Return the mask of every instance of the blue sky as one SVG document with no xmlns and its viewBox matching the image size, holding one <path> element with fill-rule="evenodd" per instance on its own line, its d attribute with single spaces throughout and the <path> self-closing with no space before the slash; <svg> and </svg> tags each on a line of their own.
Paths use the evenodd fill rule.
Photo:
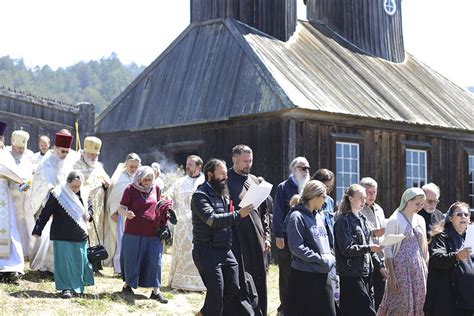
<svg viewBox="0 0 474 316">
<path fill-rule="evenodd" d="M 0 21 L 2 36 L 0 48 L 0 56 L 8 55 L 13 58 L 23 58 L 28 67 L 47 64 L 54 69 L 61 67 L 66 67 L 80 61 L 96 60 L 115 52 L 124 63 L 134 62 L 140 65 L 148 65 L 189 25 L 189 0 L 137 0 L 133 1 L 115 0 L 67 0 L 7 0 L 1 2 L 0 7 L 2 14 Z M 474 0 L 456 0 L 444 1 L 422 0 L 403 0 L 402 7 L 403 13 L 405 46 L 406 50 L 461 86 L 474 86 Z M 302 0 L 298 0 L 299 9 L 298 15 L 300 19 L 306 18 Z"/>
</svg>

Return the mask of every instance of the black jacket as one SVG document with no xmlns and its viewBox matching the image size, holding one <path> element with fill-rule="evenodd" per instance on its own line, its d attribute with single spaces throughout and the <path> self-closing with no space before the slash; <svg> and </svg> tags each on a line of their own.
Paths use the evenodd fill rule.
<svg viewBox="0 0 474 316">
<path fill-rule="evenodd" d="M 431 316 L 452 316 L 456 315 L 455 308 L 474 310 L 474 274 L 473 255 L 467 260 L 459 262 L 455 256 L 457 250 L 462 243 L 463 237 L 457 234 L 451 224 L 446 224 L 445 231 L 435 236 L 430 244 L 430 257 L 428 269 L 427 290 L 427 294 L 424 307 L 425 314 Z"/>
<path fill-rule="evenodd" d="M 41 236 L 42 231 L 52 214 L 53 217 L 50 234 L 50 240 L 56 240 L 77 242 L 85 240 L 88 238 L 88 234 L 69 216 L 53 194 L 50 194 L 47 202 L 35 224 L 32 234 Z M 89 214 L 92 221 L 92 212 L 93 214 L 92 206 L 89 206 Z M 79 197 L 80 201 L 83 203 L 82 199 Z"/>
<path fill-rule="evenodd" d="M 336 267 L 338 274 L 342 276 L 351 276 L 366 277 L 373 271 L 374 267 L 378 269 L 382 268 L 383 264 L 375 253 L 370 252 L 370 243 L 371 234 L 367 224 L 367 220 L 364 215 L 360 214 L 360 220 L 351 212 L 345 214 L 341 214 L 337 216 L 334 227 Z"/>
<path fill-rule="evenodd" d="M 228 248 L 230 249 L 232 245 L 232 225 L 236 224 L 240 221 L 239 211 L 230 212 L 229 207 L 229 199 L 222 197 L 215 192 L 207 181 L 199 187 L 192 196 L 191 205 L 193 229 L 193 243 L 208 245 L 213 247 Z"/>
</svg>

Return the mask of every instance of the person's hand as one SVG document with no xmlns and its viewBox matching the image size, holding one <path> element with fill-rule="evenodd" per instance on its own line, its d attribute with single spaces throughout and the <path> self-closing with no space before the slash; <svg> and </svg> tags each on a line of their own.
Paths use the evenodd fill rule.
<svg viewBox="0 0 474 316">
<path fill-rule="evenodd" d="M 462 261 L 468 259 L 472 251 L 472 248 L 468 247 L 466 248 L 461 249 L 456 252 L 456 258 L 458 261 Z"/>
<path fill-rule="evenodd" d="M 240 209 L 239 212 L 240 217 L 243 218 L 249 215 L 249 214 L 254 208 L 253 204 L 251 204 L 245 207 Z"/>
<path fill-rule="evenodd" d="M 387 270 L 385 269 L 387 268 L 381 268 L 379 271 L 384 281 L 385 281 L 389 278 L 389 274 Z"/>
<path fill-rule="evenodd" d="M 132 211 L 127 210 L 125 215 L 127 219 L 133 219 L 135 216 L 134 212 Z"/>
<path fill-rule="evenodd" d="M 383 250 L 384 246 L 380 245 L 377 245 L 373 244 L 371 245 L 370 246 L 370 251 L 376 253 L 377 253 Z"/>
<path fill-rule="evenodd" d="M 88 222 L 90 218 L 90 214 L 89 213 L 85 213 L 84 215 L 83 213 L 83 219 L 87 222 Z"/>
<path fill-rule="evenodd" d="M 118 221 L 118 216 L 119 216 L 117 212 L 116 212 L 114 213 L 109 217 L 113 220 L 113 221 L 117 223 Z"/>
<path fill-rule="evenodd" d="M 271 242 L 269 240 L 265 240 L 264 249 L 264 254 L 266 255 L 270 252 L 271 248 Z"/>
<path fill-rule="evenodd" d="M 281 238 L 277 237 L 276 240 L 276 245 L 278 249 L 284 249 L 285 247 L 285 242 L 284 238 Z"/>
<path fill-rule="evenodd" d="M 383 236 L 385 232 L 385 228 L 381 227 L 383 228 L 376 228 L 372 229 L 372 232 L 373 236 L 378 237 L 379 237 Z"/>
<path fill-rule="evenodd" d="M 39 238 L 40 236 L 36 234 L 31 235 L 36 238 Z"/>
<path fill-rule="evenodd" d="M 398 284 L 397 279 L 394 272 L 392 272 L 391 274 L 390 272 L 388 279 L 387 278 L 388 286 L 392 291 L 397 291 L 398 289 Z"/>
</svg>

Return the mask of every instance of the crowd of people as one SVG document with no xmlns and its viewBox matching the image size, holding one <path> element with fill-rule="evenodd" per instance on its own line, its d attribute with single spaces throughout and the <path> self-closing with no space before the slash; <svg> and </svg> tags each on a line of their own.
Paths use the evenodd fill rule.
<svg viewBox="0 0 474 316">
<path fill-rule="evenodd" d="M 174 224 L 172 257 L 168 286 L 183 291 L 207 291 L 199 315 L 268 315 L 267 276 L 273 234 L 279 272 L 279 315 L 474 315 L 474 256 L 471 249 L 463 245 L 470 218 L 469 204 L 457 201 L 444 213 L 437 209 L 441 190 L 433 183 L 406 189 L 401 198 L 399 207 L 386 219 L 384 209 L 376 203 L 378 183 L 368 176 L 346 188 L 343 199 L 337 203 L 330 196 L 335 184 L 335 174 L 327 169 L 319 169 L 312 176 L 307 158 L 297 156 L 289 165 L 290 176 L 276 187 L 274 199 L 269 195 L 260 205 L 240 205 L 250 187 L 262 183 L 265 179 L 252 174 L 253 152 L 248 145 L 236 145 L 231 151 L 232 165 L 228 168 L 224 159 L 211 159 L 205 163 L 198 155 L 187 156 L 184 176 L 165 187 L 158 162 L 145 167 L 137 154 L 129 153 L 110 178 L 99 161 L 102 142 L 98 137 L 85 137 L 83 149 L 77 152 L 71 149 L 73 137 L 66 129 L 55 134 L 54 145 L 50 149 L 50 138 L 44 134 L 38 139 L 39 152 L 33 153 L 27 147 L 29 134 L 24 130 L 13 131 L 10 146 L 5 145 L 3 135 L 7 124 L 0 123 L 0 247 L 0 277 L 3 282 L 16 282 L 25 271 L 25 261 L 31 269 L 54 275 L 56 288 L 65 299 L 84 293 L 85 287 L 94 284 L 94 278 L 106 265 L 123 279 L 122 294 L 133 296 L 137 287 L 151 288 L 150 298 L 164 304 L 169 302 L 162 293 L 162 255 L 164 242 L 170 238 L 169 224 Z M 109 256 L 96 262 L 88 257 L 88 248 L 102 242 Z M 402 236 L 401 241 L 384 245 L 385 236 Z"/>
</svg>

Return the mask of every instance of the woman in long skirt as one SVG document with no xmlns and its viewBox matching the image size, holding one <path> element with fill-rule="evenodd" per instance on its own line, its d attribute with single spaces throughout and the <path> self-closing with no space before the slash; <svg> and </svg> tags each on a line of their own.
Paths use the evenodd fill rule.
<svg viewBox="0 0 474 316">
<path fill-rule="evenodd" d="M 42 231 L 51 216 L 53 215 L 50 234 L 50 238 L 53 242 L 54 256 L 54 274 L 56 289 L 62 291 L 62 297 L 67 299 L 72 297 L 72 292 L 83 294 L 85 286 L 94 285 L 94 280 L 92 266 L 89 262 L 87 256 L 87 223 L 92 215 L 92 209 L 87 197 L 81 194 L 80 190 L 83 180 L 83 175 L 76 171 L 71 171 L 68 176 L 66 185 L 57 187 L 52 190 L 48 200 L 39 217 L 36 222 L 33 232 L 33 236 L 37 237 L 41 236 Z"/>
</svg>

